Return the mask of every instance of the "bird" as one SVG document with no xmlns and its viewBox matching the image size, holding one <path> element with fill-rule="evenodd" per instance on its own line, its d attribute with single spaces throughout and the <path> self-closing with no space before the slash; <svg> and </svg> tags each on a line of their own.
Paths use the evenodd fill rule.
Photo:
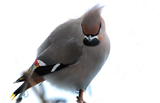
<svg viewBox="0 0 160 103">
<path fill-rule="evenodd" d="M 79 96 L 77 97 L 78 101 L 83 101 L 82 103 L 85 103 L 83 97 L 83 93 L 91 82 L 101 69 L 108 58 L 108 57 L 110 53 L 110 41 L 105 28 L 105 22 L 101 15 L 101 12 L 104 6 L 95 5 L 87 11 L 80 17 L 75 19 L 71 19 L 56 27 L 51 33 L 44 41 L 37 50 L 37 55 L 35 60 L 27 72 L 30 73 L 32 69 L 33 70 L 34 70 L 32 75 L 31 76 L 32 80 L 33 78 L 34 83 L 35 84 L 31 85 L 28 84 L 26 88 L 25 87 L 25 83 L 26 77 L 23 75 L 14 82 L 15 83 L 23 82 L 23 83 L 18 89 L 14 91 L 10 98 L 13 100 L 16 96 L 22 92 L 23 88 L 26 90 L 42 82 L 47 81 L 52 85 L 62 90 L 74 92 L 77 91 L 79 92 Z"/>
</svg>

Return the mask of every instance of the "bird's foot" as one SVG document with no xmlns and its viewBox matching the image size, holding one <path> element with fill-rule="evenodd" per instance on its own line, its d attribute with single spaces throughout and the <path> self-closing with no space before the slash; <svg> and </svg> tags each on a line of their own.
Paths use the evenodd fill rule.
<svg viewBox="0 0 160 103">
<path fill-rule="evenodd" d="M 77 96 L 76 99 L 77 97 L 77 103 L 86 103 L 81 97 Z"/>
</svg>

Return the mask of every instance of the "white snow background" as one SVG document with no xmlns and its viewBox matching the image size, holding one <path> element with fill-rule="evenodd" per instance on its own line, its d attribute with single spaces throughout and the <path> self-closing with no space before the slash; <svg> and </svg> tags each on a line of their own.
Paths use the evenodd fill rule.
<svg viewBox="0 0 160 103">
<path fill-rule="evenodd" d="M 88 103 L 160 103 L 160 33 L 160 0 L 55 0 L 6 0 L 0 0 L 0 83 L 0 103 L 15 103 L 15 99 L 11 102 L 9 98 L 13 91 L 18 88 L 21 84 L 13 84 L 14 81 L 21 76 L 23 71 L 27 70 L 33 62 L 36 56 L 36 51 L 39 46 L 52 31 L 60 24 L 70 19 L 79 17 L 92 7 L 98 3 L 105 6 L 102 12 L 102 16 L 105 20 L 106 24 L 106 30 L 111 42 L 111 50 L 110 55 L 106 63 L 102 69 L 91 83 L 91 92 L 86 91 L 84 95 L 84 100 Z M 61 97 L 67 99 L 68 103 L 76 103 L 76 95 L 63 91 L 51 87 L 49 83 L 45 82 L 42 84 L 45 85 L 47 94 L 46 99 L 53 99 L 57 97 Z M 30 88 L 28 97 L 23 99 L 21 103 L 40 103 L 41 101 Z"/>
</svg>

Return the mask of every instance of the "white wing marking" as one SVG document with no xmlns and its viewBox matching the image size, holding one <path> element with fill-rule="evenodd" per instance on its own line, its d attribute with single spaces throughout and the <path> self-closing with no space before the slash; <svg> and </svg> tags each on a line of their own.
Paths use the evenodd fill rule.
<svg viewBox="0 0 160 103">
<path fill-rule="evenodd" d="M 57 68 L 58 67 L 60 66 L 60 63 L 56 64 L 52 69 L 51 72 L 54 72 Z"/>
</svg>

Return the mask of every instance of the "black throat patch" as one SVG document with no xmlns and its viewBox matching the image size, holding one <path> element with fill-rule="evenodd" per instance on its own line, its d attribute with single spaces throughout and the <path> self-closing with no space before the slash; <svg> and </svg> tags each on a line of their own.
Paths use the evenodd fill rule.
<svg viewBox="0 0 160 103">
<path fill-rule="evenodd" d="M 86 46 L 96 46 L 100 43 L 98 39 L 96 38 L 95 38 L 91 41 L 89 41 L 86 37 L 85 39 L 84 37 L 83 42 Z"/>
</svg>

